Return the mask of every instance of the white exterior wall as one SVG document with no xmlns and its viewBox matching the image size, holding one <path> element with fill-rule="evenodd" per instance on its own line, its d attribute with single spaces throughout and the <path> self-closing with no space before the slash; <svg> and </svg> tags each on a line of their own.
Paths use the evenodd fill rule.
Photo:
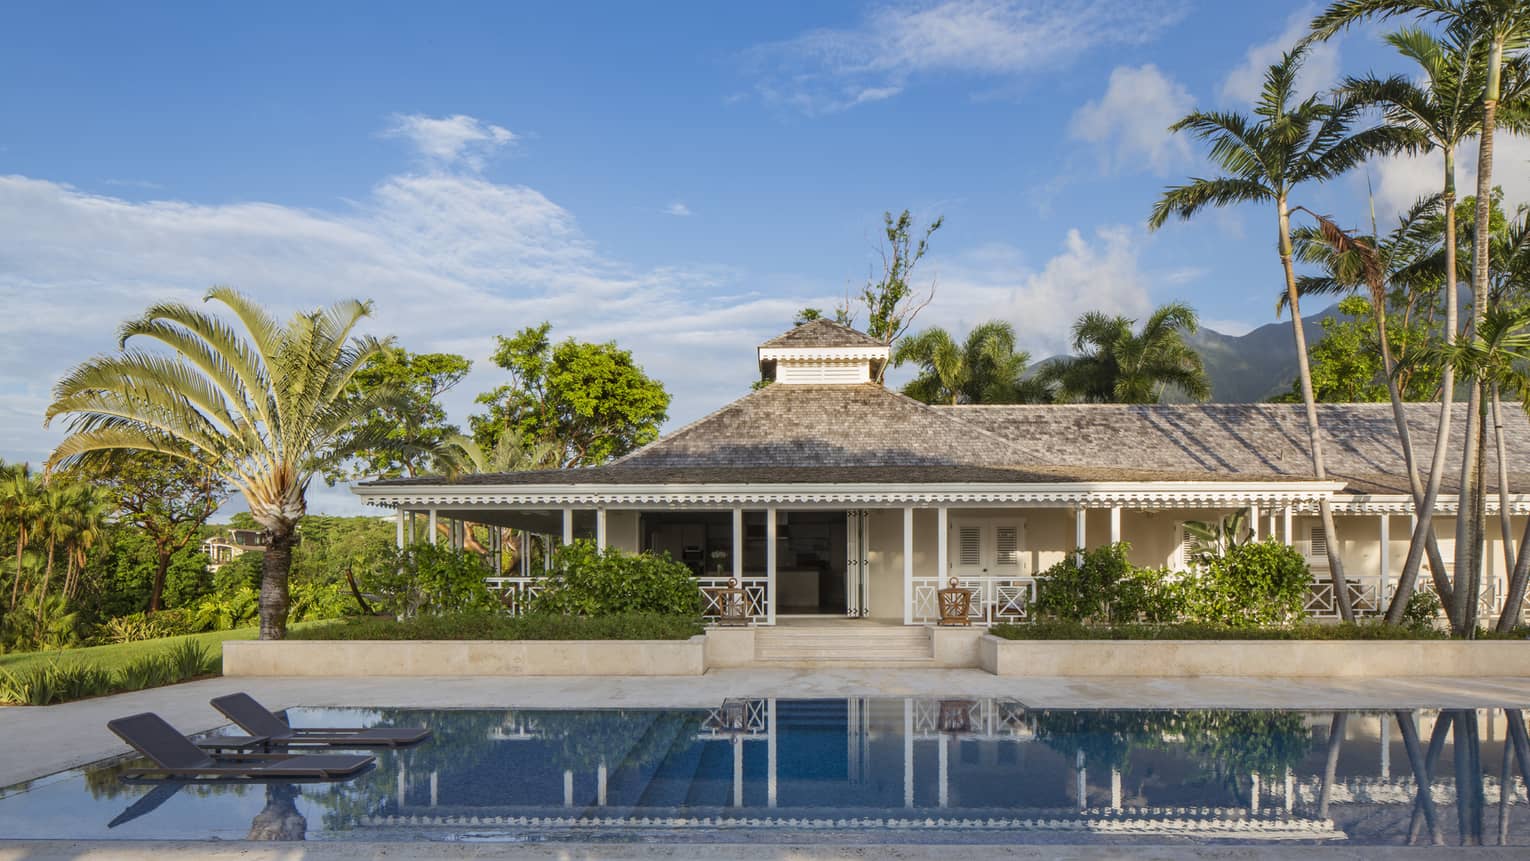
<svg viewBox="0 0 1530 861">
<path fill-rule="evenodd" d="M 639 512 L 634 510 L 608 510 L 606 514 L 607 519 L 606 534 L 607 546 L 634 554 L 641 549 Z"/>
</svg>

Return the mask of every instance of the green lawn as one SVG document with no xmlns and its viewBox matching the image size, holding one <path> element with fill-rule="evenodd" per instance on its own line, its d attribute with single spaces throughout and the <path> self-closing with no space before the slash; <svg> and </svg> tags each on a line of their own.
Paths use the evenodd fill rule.
<svg viewBox="0 0 1530 861">
<path fill-rule="evenodd" d="M 61 662 L 89 662 L 102 669 L 114 670 L 143 656 L 160 652 L 183 640 L 192 640 L 217 653 L 223 640 L 254 640 L 259 629 L 252 627 L 127 643 L 62 650 L 50 650 L 0 655 L 0 669 L 16 672 L 57 660 Z M 327 622 L 307 622 L 290 625 L 293 631 L 327 624 Z"/>
</svg>

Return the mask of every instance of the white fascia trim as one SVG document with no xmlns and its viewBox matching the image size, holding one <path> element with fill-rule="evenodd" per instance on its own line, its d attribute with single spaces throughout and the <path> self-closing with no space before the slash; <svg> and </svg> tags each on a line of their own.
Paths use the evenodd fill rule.
<svg viewBox="0 0 1530 861">
<path fill-rule="evenodd" d="M 870 506 L 986 505 L 1105 508 L 1118 506 L 1149 509 L 1259 506 L 1266 507 L 1311 507 L 1343 490 L 1343 482 L 1251 482 L 1110 482 L 871 484 L 812 485 L 788 484 L 516 485 L 356 486 L 352 491 L 370 504 L 383 507 L 552 507 L 568 505 L 615 507 L 706 507 L 739 505 Z"/>
<path fill-rule="evenodd" d="M 1331 502 L 1335 514 L 1360 515 L 1410 515 L 1415 512 L 1411 495 L 1402 494 L 1344 496 Z M 1440 495 L 1436 500 L 1434 510 L 1436 515 L 1455 515 L 1459 509 L 1459 498 L 1454 495 Z M 1510 494 L 1508 498 L 1510 515 L 1530 515 L 1530 495 L 1520 494 Z M 1500 509 L 1497 494 L 1489 494 L 1486 499 L 1486 513 L 1497 516 Z"/>
<path fill-rule="evenodd" d="M 807 362 L 846 362 L 872 360 L 888 360 L 890 356 L 890 348 L 885 346 L 860 346 L 856 347 L 757 347 L 758 361 Z"/>
</svg>

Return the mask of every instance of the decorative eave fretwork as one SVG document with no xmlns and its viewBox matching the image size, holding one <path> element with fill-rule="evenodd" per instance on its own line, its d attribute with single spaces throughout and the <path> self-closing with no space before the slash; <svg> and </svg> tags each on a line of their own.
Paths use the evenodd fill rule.
<svg viewBox="0 0 1530 861">
<path fill-rule="evenodd" d="M 1414 513 L 1413 501 L 1410 495 L 1351 495 L 1336 497 L 1331 504 L 1334 513 L 1341 515 L 1410 515 Z M 1436 515 L 1454 516 L 1459 510 L 1458 497 L 1442 495 L 1437 498 L 1434 510 Z M 1530 495 L 1512 494 L 1508 497 L 1510 515 L 1521 515 L 1530 514 Z M 1488 494 L 1486 501 L 1486 513 L 1496 516 L 1501 508 L 1496 494 Z M 1306 506 L 1297 510 L 1307 511 Z M 1309 510 L 1316 511 L 1315 505 Z"/>
<path fill-rule="evenodd" d="M 539 508 L 573 506 L 624 508 L 709 508 L 739 506 L 867 507 L 936 506 L 945 505 L 1165 509 L 1245 507 L 1315 509 L 1319 500 L 1341 491 L 1342 483 L 1309 481 L 1252 483 L 1188 482 L 1139 483 L 1066 482 L 1039 484 L 804 485 L 800 484 L 706 485 L 462 485 L 359 486 L 354 491 L 371 505 L 389 508 Z"/>
</svg>

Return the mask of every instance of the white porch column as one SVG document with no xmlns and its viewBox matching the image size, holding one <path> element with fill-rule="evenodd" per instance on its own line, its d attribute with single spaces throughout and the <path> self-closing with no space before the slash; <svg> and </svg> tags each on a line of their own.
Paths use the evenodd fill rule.
<svg viewBox="0 0 1530 861">
<path fill-rule="evenodd" d="M 766 564 L 767 624 L 775 625 L 777 612 L 777 510 L 773 507 L 766 507 Z"/>
<path fill-rule="evenodd" d="M 605 508 L 601 507 L 596 509 L 596 544 L 599 549 L 605 551 L 607 544 L 607 513 Z"/>
<path fill-rule="evenodd" d="M 563 774 L 564 802 L 564 807 L 572 807 L 574 803 L 574 776 L 573 771 L 566 769 Z"/>
<path fill-rule="evenodd" d="M 438 515 L 437 511 L 433 506 L 428 513 L 428 540 L 431 545 L 437 545 L 437 537 Z"/>
<path fill-rule="evenodd" d="M 1250 515 L 1251 533 L 1252 539 L 1256 542 L 1260 540 L 1260 512 L 1258 504 L 1250 504 Z"/>
<path fill-rule="evenodd" d="M 1121 520 L 1122 512 L 1120 506 L 1112 506 L 1110 510 L 1110 518 L 1109 522 L 1110 532 L 1110 543 L 1115 544 L 1121 542 Z"/>
<path fill-rule="evenodd" d="M 1249 813 L 1256 816 L 1261 806 L 1261 781 L 1259 773 L 1256 770 L 1251 776 Z"/>
<path fill-rule="evenodd" d="M 1087 531 L 1087 509 L 1080 505 L 1075 510 L 1075 546 L 1076 550 L 1075 557 L 1076 564 L 1082 568 L 1083 562 L 1083 551 L 1085 547 Z"/>
<path fill-rule="evenodd" d="M 772 698 L 767 701 L 767 806 L 774 809 L 777 805 L 778 783 L 777 779 L 778 765 L 777 742 L 777 722 L 776 699 Z"/>
<path fill-rule="evenodd" d="M 743 738 L 736 734 L 731 738 L 732 750 L 732 806 L 740 808 L 743 804 L 744 773 L 743 756 Z"/>
<path fill-rule="evenodd" d="M 743 579 L 743 543 L 744 539 L 743 512 L 742 508 L 734 507 L 732 511 L 732 540 L 731 563 L 732 577 L 742 585 Z"/>
<path fill-rule="evenodd" d="M 1119 768 L 1113 767 L 1111 770 L 1111 807 L 1115 810 L 1122 810 L 1122 776 Z M 1254 779 L 1257 781 L 1257 774 Z"/>
<path fill-rule="evenodd" d="M 1076 751 L 1075 769 L 1077 801 L 1080 812 L 1088 808 L 1086 754 L 1081 748 Z"/>
<path fill-rule="evenodd" d="M 904 806 L 911 809 L 914 805 L 914 734 L 913 703 L 912 699 L 904 698 L 904 731 L 903 736 L 904 748 L 903 755 L 904 789 Z"/>
<path fill-rule="evenodd" d="M 943 582 L 949 575 L 950 566 L 949 561 L 948 508 L 940 505 L 937 509 L 937 548 L 936 565 L 938 581 L 937 588 L 943 588 Z"/>
<path fill-rule="evenodd" d="M 1285 545 L 1289 547 L 1294 546 L 1293 529 L 1293 515 L 1291 505 L 1284 508 L 1283 517 L 1283 536 Z"/>
<path fill-rule="evenodd" d="M 552 548 L 550 535 L 542 535 L 543 545 L 544 572 L 550 572 L 552 568 Z"/>
<path fill-rule="evenodd" d="M 405 524 L 406 512 L 401 506 L 398 510 L 396 520 L 396 547 L 402 550 L 405 545 Z"/>
<path fill-rule="evenodd" d="M 949 806 L 949 735 L 941 734 L 938 740 L 938 806 L 944 808 Z"/>
<path fill-rule="evenodd" d="M 1390 542 L 1389 528 L 1390 515 L 1383 513 L 1379 519 L 1379 558 L 1380 580 L 1378 596 L 1378 601 L 1384 605 L 1387 601 L 1387 589 L 1389 584 L 1390 568 L 1389 542 Z"/>
<path fill-rule="evenodd" d="M 569 507 L 565 507 L 562 512 L 562 543 L 566 546 L 573 543 L 574 529 L 574 514 L 573 509 Z"/>
<path fill-rule="evenodd" d="M 602 760 L 597 769 L 597 797 L 596 804 L 599 806 L 606 806 L 607 802 L 608 772 L 606 763 Z"/>
<path fill-rule="evenodd" d="M 904 624 L 908 625 L 913 623 L 913 553 L 914 549 L 913 534 L 913 508 L 905 506 L 903 510 L 903 528 L 902 532 L 903 546 L 904 614 Z"/>
</svg>

